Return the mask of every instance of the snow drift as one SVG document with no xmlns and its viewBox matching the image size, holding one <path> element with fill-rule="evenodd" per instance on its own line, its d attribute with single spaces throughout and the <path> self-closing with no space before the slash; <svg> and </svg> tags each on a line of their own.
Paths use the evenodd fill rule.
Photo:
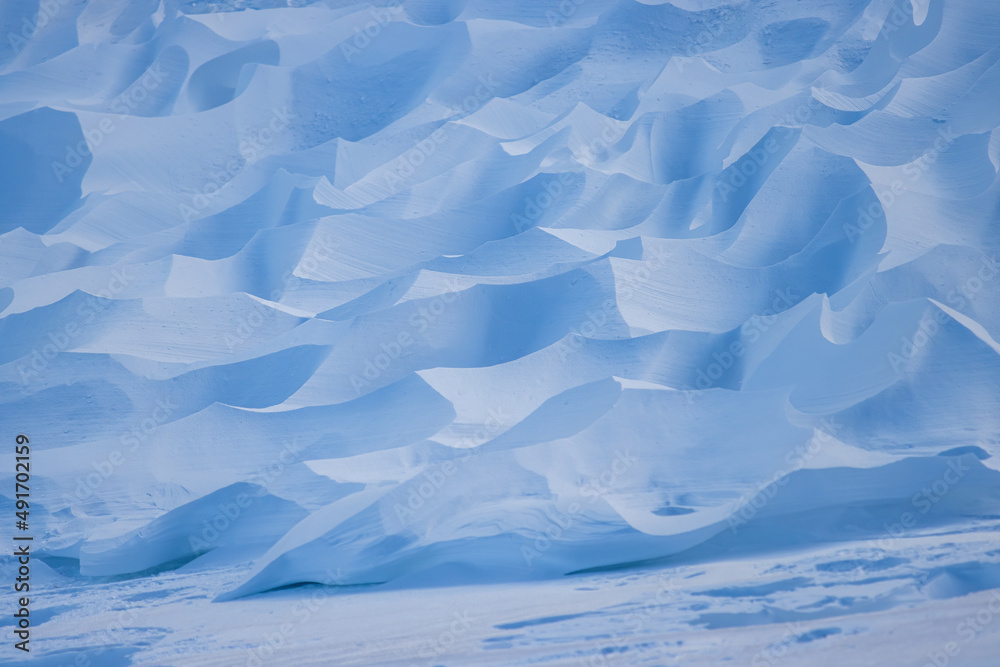
<svg viewBox="0 0 1000 667">
<path fill-rule="evenodd" d="M 29 32 L 20 19 L 41 14 L 32 2 L 3 2 L 0 21 L 15 38 L 0 45 L 0 308 L 0 418 L 7 433 L 32 428 L 38 555 L 74 560 L 82 575 L 114 575 L 254 560 L 254 571 L 229 597 L 293 584 L 537 578 L 672 556 L 883 535 L 900 517 L 958 528 L 1000 511 L 1000 344 L 998 213 L 1000 209 L 1000 6 L 990 2 L 819 1 L 793 3 L 606 1 L 341 3 L 197 14 L 186 4 L 121 2 L 69 4 Z"/>
</svg>

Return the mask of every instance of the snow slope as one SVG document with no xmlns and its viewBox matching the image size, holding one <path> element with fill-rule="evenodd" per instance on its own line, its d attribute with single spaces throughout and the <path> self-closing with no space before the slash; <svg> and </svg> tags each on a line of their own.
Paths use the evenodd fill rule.
<svg viewBox="0 0 1000 667">
<path fill-rule="evenodd" d="M 893 552 L 899 539 L 926 539 L 959 567 L 933 600 L 999 587 L 1000 550 L 968 549 L 956 536 L 995 534 L 1000 508 L 1000 105 L 1000 5 L 989 1 L 445 0 L 317 3 L 17 0 L 0 4 L 0 250 L 0 417 L 5 434 L 29 433 L 33 447 L 32 513 L 36 554 L 52 567 L 52 586 L 75 586 L 84 601 L 110 582 L 220 571 L 224 584 L 198 587 L 219 603 L 298 584 L 425 586 L 451 584 L 555 587 L 564 575 L 625 567 L 666 568 L 738 556 L 802 566 L 793 554 L 868 542 Z M 13 467 L 4 460 L 2 506 L 12 510 Z M 874 597 L 858 614 L 911 601 L 907 596 Z M 906 566 L 925 584 L 940 568 L 929 561 Z"/>
</svg>

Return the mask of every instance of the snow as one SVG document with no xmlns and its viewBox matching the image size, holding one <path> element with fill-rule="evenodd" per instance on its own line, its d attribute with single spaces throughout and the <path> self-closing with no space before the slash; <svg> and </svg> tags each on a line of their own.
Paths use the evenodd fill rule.
<svg viewBox="0 0 1000 667">
<path fill-rule="evenodd" d="M 993 617 L 1000 612 L 1000 235 L 999 5 L 987 1 L 807 0 L 755 3 L 724 0 L 419 0 L 367 2 L 10 0 L 0 5 L 0 302 L 0 424 L 32 439 L 33 616 L 31 664 L 141 664 L 614 664 L 994 664 L 1000 639 Z M 0 467 L 0 505 L 14 512 L 12 455 Z M 0 663 L 21 664 L 23 655 L 4 645 Z"/>
</svg>

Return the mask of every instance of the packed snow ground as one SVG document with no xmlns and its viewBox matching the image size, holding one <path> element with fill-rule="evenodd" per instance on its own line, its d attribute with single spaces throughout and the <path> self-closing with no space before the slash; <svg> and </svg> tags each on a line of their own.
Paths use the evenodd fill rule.
<svg viewBox="0 0 1000 667">
<path fill-rule="evenodd" d="M 4 433 L 30 435 L 36 594 L 33 663 L 61 665 L 82 652 L 98 664 L 581 663 L 717 664 L 723 657 L 752 664 L 988 664 L 1000 651 L 1000 542 L 1000 179 L 1000 5 L 986 0 L 787 0 L 768 2 L 701 0 L 424 0 L 316 3 L 53 0 L 0 3 L 0 345 L 0 418 Z M 442 648 L 442 630 L 466 611 L 480 620 Z M 12 456 L 4 459 L 1 506 L 14 515 Z M 671 599 L 634 618 L 667 578 Z M 120 613 L 139 615 L 123 634 L 103 632 Z M 293 619 L 312 594 L 332 602 Z M 278 632 L 274 654 L 251 653 Z"/>
<path fill-rule="evenodd" d="M 221 609 L 211 598 L 246 575 L 244 568 L 200 569 L 192 565 L 156 576 L 89 584 L 52 574 L 44 597 L 51 606 L 36 632 L 48 665 L 409 665 L 561 665 L 579 667 L 642 665 L 853 665 L 864 666 L 945 664 L 984 667 L 995 666 L 1000 608 L 999 522 L 993 520 L 964 533 L 928 531 L 897 539 L 888 551 L 873 551 L 870 544 L 849 542 L 778 553 L 681 560 L 665 566 L 574 576 L 555 580 L 455 586 L 300 587 L 234 600 Z"/>
</svg>

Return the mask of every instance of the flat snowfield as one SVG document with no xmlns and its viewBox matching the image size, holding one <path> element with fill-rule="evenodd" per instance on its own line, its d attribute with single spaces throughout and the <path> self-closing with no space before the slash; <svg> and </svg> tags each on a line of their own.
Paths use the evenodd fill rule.
<svg viewBox="0 0 1000 667">
<path fill-rule="evenodd" d="M 0 0 L 0 586 L 0 664 L 97 666 L 282 665 L 665 665 L 998 667 L 1000 644 L 1000 2 L 968 0 Z"/>
</svg>

